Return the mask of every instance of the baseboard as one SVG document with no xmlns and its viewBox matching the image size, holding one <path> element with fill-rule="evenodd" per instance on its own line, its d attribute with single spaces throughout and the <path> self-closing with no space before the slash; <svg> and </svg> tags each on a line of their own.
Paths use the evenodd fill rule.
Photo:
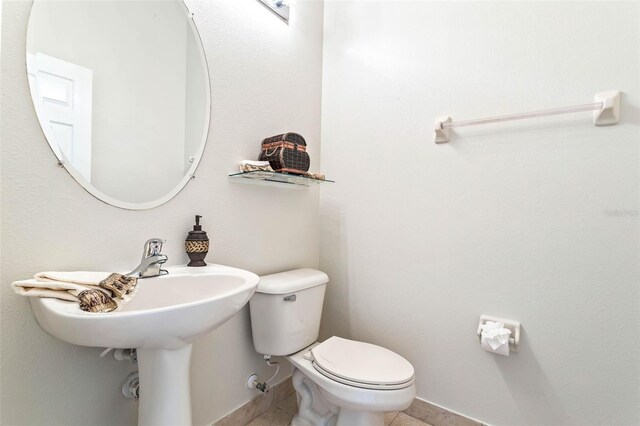
<svg viewBox="0 0 640 426">
<path fill-rule="evenodd" d="M 402 411 L 406 414 L 418 419 L 433 426 L 484 426 L 483 422 L 475 420 L 437 405 L 416 397 L 410 407 Z"/>
</svg>

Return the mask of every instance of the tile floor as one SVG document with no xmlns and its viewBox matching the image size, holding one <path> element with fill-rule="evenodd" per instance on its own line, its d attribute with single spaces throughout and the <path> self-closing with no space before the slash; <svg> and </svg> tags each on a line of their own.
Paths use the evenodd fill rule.
<svg viewBox="0 0 640 426">
<path fill-rule="evenodd" d="M 281 400 L 261 415 L 248 424 L 247 426 L 288 426 L 294 416 L 297 412 L 297 401 L 295 392 L 292 392 L 285 398 Z M 385 426 L 430 426 L 429 424 L 408 415 L 402 412 L 391 412 L 385 414 Z"/>
</svg>

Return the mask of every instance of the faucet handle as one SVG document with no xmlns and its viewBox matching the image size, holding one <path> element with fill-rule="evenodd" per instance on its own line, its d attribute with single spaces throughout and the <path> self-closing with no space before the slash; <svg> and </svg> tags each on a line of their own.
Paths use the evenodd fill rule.
<svg viewBox="0 0 640 426">
<path fill-rule="evenodd" d="M 163 244 L 163 243 L 167 241 L 159 238 L 153 238 L 146 241 L 144 248 L 143 257 L 147 258 L 147 257 L 159 255 L 161 253 Z"/>
</svg>

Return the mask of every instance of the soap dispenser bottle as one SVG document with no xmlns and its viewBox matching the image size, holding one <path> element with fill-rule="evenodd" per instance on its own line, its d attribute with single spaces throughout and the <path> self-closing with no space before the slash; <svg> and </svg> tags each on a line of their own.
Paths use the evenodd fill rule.
<svg viewBox="0 0 640 426">
<path fill-rule="evenodd" d="M 208 252 L 209 246 L 209 239 L 205 231 L 202 231 L 202 227 L 200 224 L 200 219 L 203 216 L 197 215 L 195 217 L 195 224 L 192 231 L 189 232 L 185 242 L 185 246 L 186 252 L 190 259 L 190 261 L 187 266 L 195 267 L 206 266 L 204 260 Z"/>
</svg>

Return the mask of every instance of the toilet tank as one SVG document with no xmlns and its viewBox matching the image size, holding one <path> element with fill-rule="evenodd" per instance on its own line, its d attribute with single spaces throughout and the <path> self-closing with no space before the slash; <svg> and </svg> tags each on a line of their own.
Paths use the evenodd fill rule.
<svg viewBox="0 0 640 426">
<path fill-rule="evenodd" d="M 269 275 L 261 276 L 256 292 L 250 300 L 250 310 L 253 340 L 255 349 L 258 353 L 271 355 L 288 355 L 299 351 L 317 341 L 326 285 L 329 280 L 325 273 L 314 269 L 299 269 Z"/>
</svg>

